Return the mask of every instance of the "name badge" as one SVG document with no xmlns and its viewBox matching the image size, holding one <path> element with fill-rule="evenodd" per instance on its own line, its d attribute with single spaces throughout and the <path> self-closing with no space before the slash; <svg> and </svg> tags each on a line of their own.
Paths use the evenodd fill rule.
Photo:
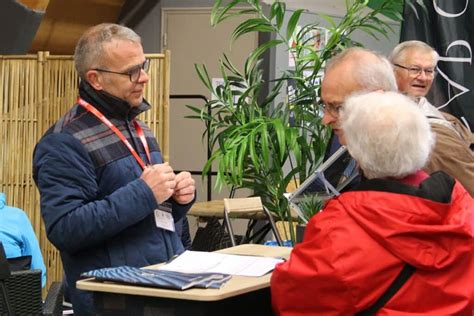
<svg viewBox="0 0 474 316">
<path fill-rule="evenodd" d="M 159 228 L 174 232 L 175 230 L 174 220 L 172 214 L 172 209 L 170 205 L 168 204 L 161 204 L 154 212 L 156 226 Z"/>
</svg>

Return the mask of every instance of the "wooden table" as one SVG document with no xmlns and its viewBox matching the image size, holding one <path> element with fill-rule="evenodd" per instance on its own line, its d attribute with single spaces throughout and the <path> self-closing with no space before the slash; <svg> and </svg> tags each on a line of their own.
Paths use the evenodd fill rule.
<svg viewBox="0 0 474 316">
<path fill-rule="evenodd" d="M 181 291 L 139 286 L 128 285 L 110 282 L 100 282 L 92 278 L 78 281 L 76 284 L 78 289 L 92 291 L 94 292 L 94 301 L 97 311 L 101 315 L 219 315 L 272 315 L 269 289 L 271 274 L 260 277 L 252 277 L 234 276 L 220 289 L 192 289 Z M 217 251 L 219 252 L 233 254 L 270 256 L 288 258 L 292 248 L 282 247 L 274 247 L 252 244 L 246 244 Z M 160 265 L 155 265 L 147 268 L 155 268 Z"/>
</svg>

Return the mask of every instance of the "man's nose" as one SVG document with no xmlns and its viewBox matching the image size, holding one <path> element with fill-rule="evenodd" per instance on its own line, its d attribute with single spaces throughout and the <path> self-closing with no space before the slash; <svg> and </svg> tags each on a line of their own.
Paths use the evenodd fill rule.
<svg viewBox="0 0 474 316">
<path fill-rule="evenodd" d="M 329 113 L 329 111 L 324 111 L 322 121 L 323 124 L 327 126 L 333 123 L 335 123 L 336 119 L 336 118 Z"/>
<path fill-rule="evenodd" d="M 139 79 L 139 83 L 142 83 L 143 84 L 148 82 L 149 80 L 149 76 L 147 72 L 143 69 L 141 69 L 141 71 Z"/>
</svg>

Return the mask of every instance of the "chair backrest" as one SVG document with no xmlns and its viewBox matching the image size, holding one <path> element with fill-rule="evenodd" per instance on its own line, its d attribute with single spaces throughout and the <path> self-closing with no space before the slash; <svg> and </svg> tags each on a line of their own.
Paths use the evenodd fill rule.
<svg viewBox="0 0 474 316">
<path fill-rule="evenodd" d="M 3 246 L 0 241 L 0 298 L 0 315 L 8 315 L 11 313 L 15 315 L 38 315 L 42 314 L 42 296 L 41 292 L 42 288 L 41 283 L 41 270 L 30 270 L 10 272 L 10 266 L 5 254 Z"/>
<path fill-rule="evenodd" d="M 268 220 L 269 227 L 273 232 L 279 246 L 283 245 L 281 239 L 277 231 L 273 218 L 273 216 L 263 205 L 260 197 L 250 197 L 246 198 L 224 198 L 224 219 L 231 241 L 232 246 L 236 246 L 236 243 L 232 226 L 230 219 L 231 214 L 235 214 L 235 217 L 252 219 L 253 220 L 264 219 Z M 246 238 L 250 235 L 248 230 L 243 242 L 247 242 L 259 234 L 258 232 L 252 237 Z"/>
<path fill-rule="evenodd" d="M 263 212 L 263 206 L 260 197 L 250 197 L 246 198 L 224 198 L 224 208 L 227 213 L 232 214 L 232 213 L 241 215 L 245 214 L 249 216 L 255 215 Z"/>
<path fill-rule="evenodd" d="M 5 279 L 9 278 L 11 273 L 10 270 L 9 264 L 4 251 L 3 245 L 0 241 L 0 281 L 7 280 Z"/>
<path fill-rule="evenodd" d="M 61 284 L 58 282 L 53 283 L 50 288 L 44 304 L 42 301 L 42 287 L 41 280 L 43 272 L 39 269 L 34 270 L 10 271 L 9 259 L 6 258 L 2 243 L 0 241 L 0 315 L 40 315 L 57 316 L 62 315 L 62 303 L 63 297 Z M 24 257 L 16 258 L 21 263 L 27 263 L 31 262 L 31 258 Z"/>
<path fill-rule="evenodd" d="M 32 256 L 27 255 L 29 256 L 24 256 L 13 258 L 9 258 L 7 259 L 10 266 L 10 270 L 13 271 L 18 271 L 27 270 L 31 269 L 31 266 Z"/>
<path fill-rule="evenodd" d="M 38 270 L 29 270 L 12 272 L 10 277 L 5 280 L 6 289 L 8 292 L 9 299 L 12 310 L 15 315 L 40 315 L 44 312 L 42 311 L 41 276 L 41 270 L 37 269 Z M 0 315 L 7 315 L 7 309 L 3 300 L 0 300 Z"/>
</svg>

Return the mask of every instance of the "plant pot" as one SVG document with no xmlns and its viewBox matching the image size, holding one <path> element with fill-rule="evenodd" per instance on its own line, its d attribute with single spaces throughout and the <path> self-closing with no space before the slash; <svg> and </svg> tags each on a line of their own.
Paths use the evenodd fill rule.
<svg viewBox="0 0 474 316">
<path fill-rule="evenodd" d="M 280 235 L 283 240 L 289 240 L 291 239 L 289 229 L 289 223 L 285 221 L 280 221 L 275 224 Z M 295 232 L 295 240 L 296 238 L 295 244 L 303 241 L 304 234 L 306 228 L 306 224 L 299 224 L 293 223 L 293 228 Z"/>
<path fill-rule="evenodd" d="M 296 243 L 299 243 L 303 241 L 303 239 L 306 227 L 306 224 L 300 224 L 296 225 Z"/>
</svg>

